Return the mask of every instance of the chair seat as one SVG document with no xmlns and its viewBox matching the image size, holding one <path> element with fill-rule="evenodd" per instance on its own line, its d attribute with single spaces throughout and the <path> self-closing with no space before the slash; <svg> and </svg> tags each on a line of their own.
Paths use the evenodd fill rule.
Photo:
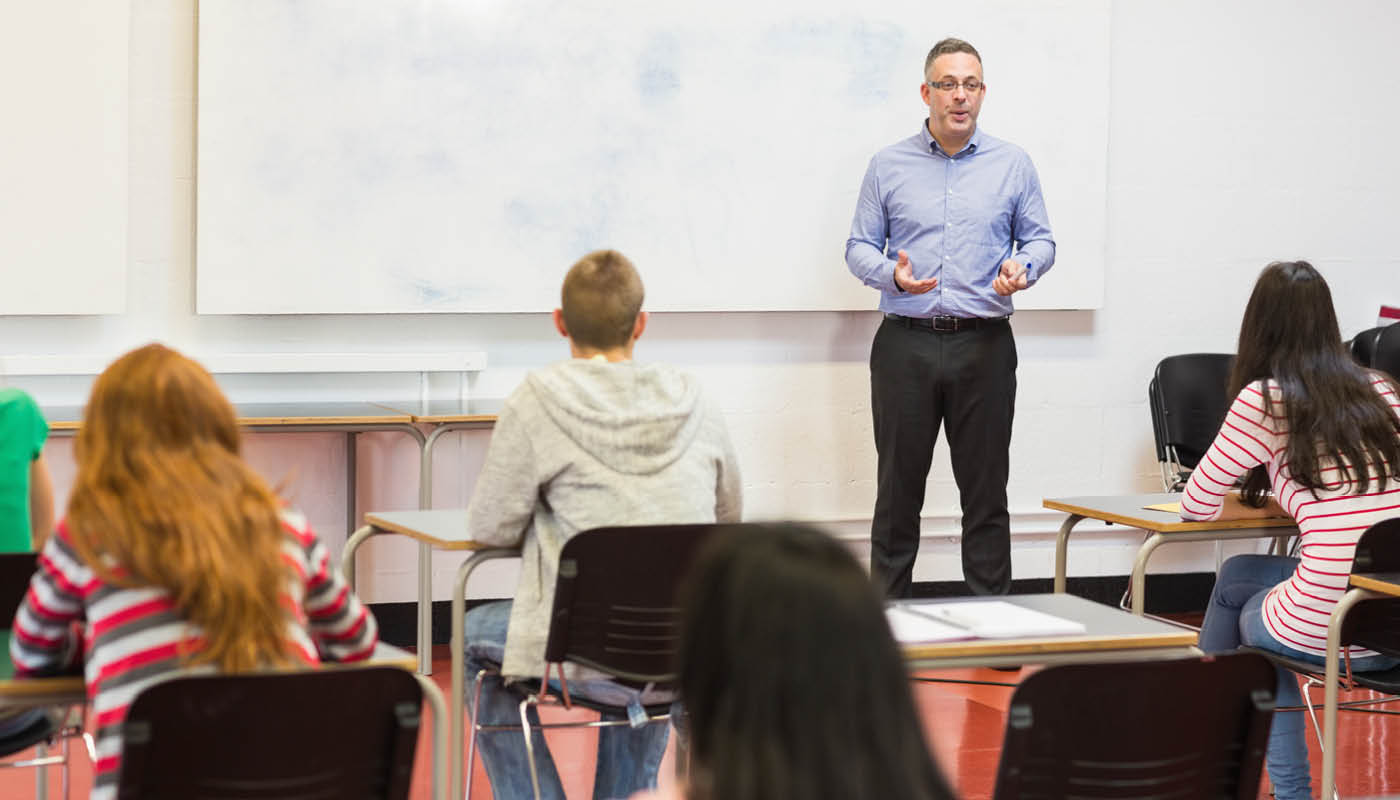
<svg viewBox="0 0 1400 800">
<path fill-rule="evenodd" d="M 1355 683 L 1359 686 L 1382 693 L 1400 695 L 1400 665 L 1389 669 L 1363 672 L 1354 672 L 1352 676 Z M 1321 682 L 1325 677 L 1325 669 L 1324 665 L 1289 657 L 1254 647 L 1242 647 L 1241 650 L 1260 654 L 1277 664 L 1294 672 L 1312 676 Z"/>
<path fill-rule="evenodd" d="M 569 698 L 571 705 L 582 707 L 598 712 L 627 717 L 627 707 L 598 702 L 571 692 Z M 506 687 L 523 698 L 526 694 L 538 694 L 540 686 L 540 679 L 527 679 L 510 683 Z M 660 703 L 644 704 L 643 708 L 649 716 L 656 717 L 670 713 L 671 701 Z M 564 693 L 551 684 L 546 691 L 548 695 L 562 702 Z M 485 666 L 499 673 L 501 664 L 488 660 L 483 660 Z"/>
<path fill-rule="evenodd" d="M 25 750 L 51 738 L 55 734 L 56 728 L 52 718 L 44 709 L 30 709 L 0 720 L 0 730 L 8 730 L 0 739 L 0 756 L 6 756 Z"/>
</svg>

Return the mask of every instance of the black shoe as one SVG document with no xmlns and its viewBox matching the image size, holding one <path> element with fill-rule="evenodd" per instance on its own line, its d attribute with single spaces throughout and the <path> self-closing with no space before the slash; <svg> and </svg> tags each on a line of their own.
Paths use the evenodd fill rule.
<svg viewBox="0 0 1400 800">
<path fill-rule="evenodd" d="M 1007 665 L 1005 666 L 994 666 L 990 668 L 998 671 L 1017 672 L 1022 669 L 1022 665 Z"/>
</svg>

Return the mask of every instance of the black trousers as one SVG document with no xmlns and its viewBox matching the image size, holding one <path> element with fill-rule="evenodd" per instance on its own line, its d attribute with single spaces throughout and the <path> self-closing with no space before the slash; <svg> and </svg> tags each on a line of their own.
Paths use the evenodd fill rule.
<svg viewBox="0 0 1400 800">
<path fill-rule="evenodd" d="M 1007 594 L 1011 580 L 1009 519 L 1006 490 L 1009 470 L 1009 448 L 1015 404 L 1017 354 L 1010 322 L 987 323 L 970 331 L 940 332 L 915 326 L 903 320 L 886 318 L 876 333 L 870 359 L 874 434 L 878 457 L 878 489 L 872 525 L 872 576 L 890 599 L 911 595 L 913 567 L 920 540 L 920 518 L 933 451 L 941 425 L 946 429 L 952 467 L 962 506 L 962 558 L 964 579 L 973 594 Z"/>
</svg>

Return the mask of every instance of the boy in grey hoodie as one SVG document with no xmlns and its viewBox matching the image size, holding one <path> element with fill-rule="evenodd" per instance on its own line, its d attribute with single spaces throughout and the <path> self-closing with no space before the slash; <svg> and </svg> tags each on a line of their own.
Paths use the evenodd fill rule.
<svg viewBox="0 0 1400 800">
<path fill-rule="evenodd" d="M 735 456 L 721 417 L 704 399 L 697 380 L 670 367 L 633 363 L 632 348 L 646 327 L 642 281 L 632 264 L 617 251 L 605 250 L 588 254 L 570 269 L 562 288 L 562 307 L 554 312 L 555 326 L 569 340 L 572 358 L 536 371 L 507 399 L 494 431 L 468 513 L 468 529 L 474 541 L 522 548 L 522 562 L 515 600 L 480 605 L 465 616 L 467 674 L 474 677 L 484 659 L 501 662 L 505 681 L 544 675 L 543 656 L 560 553 L 565 542 L 579 531 L 610 525 L 733 522 L 741 518 L 740 482 Z M 654 784 L 668 735 L 666 726 L 600 728 L 594 798 L 623 798 Z M 479 745 L 496 800 L 533 797 L 523 737 L 513 731 L 481 734 Z M 619 705 L 665 701 L 574 668 L 569 675 L 570 694 Z M 482 683 L 478 723 L 518 724 L 517 705 L 498 676 Z M 535 749 L 542 797 L 563 799 L 564 793 L 543 737 L 536 732 Z"/>
</svg>

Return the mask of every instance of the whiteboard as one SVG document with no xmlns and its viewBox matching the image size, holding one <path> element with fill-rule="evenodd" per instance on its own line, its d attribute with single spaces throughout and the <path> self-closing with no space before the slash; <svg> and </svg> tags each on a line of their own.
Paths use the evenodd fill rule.
<svg viewBox="0 0 1400 800">
<path fill-rule="evenodd" d="M 863 8 L 846 0 L 683 3 L 634 0 L 201 0 L 199 27 L 197 301 L 199 313 L 513 312 L 550 310 L 567 267 L 592 248 L 615 247 L 631 257 L 644 275 L 651 310 L 810 310 L 875 308 L 879 297 L 847 272 L 843 249 L 864 168 L 877 149 L 916 133 L 927 112 L 919 97 L 924 55 L 935 40 L 956 33 L 981 50 L 989 89 L 980 123 L 984 131 L 1024 146 L 1039 168 L 1059 249 L 1057 266 L 1037 287 L 1017 298 L 1020 308 L 1095 308 L 1102 302 L 1108 112 L 1109 0 L 1023 0 L 943 6 L 909 0 L 877 0 Z"/>
<path fill-rule="evenodd" d="M 4 102 L 0 136 L 0 262 L 3 266 L 4 287 L 0 294 L 0 314 L 13 315 L 119 313 L 125 311 L 127 280 L 128 100 L 129 7 L 126 0 L 2 0 L 0 10 L 0 96 Z"/>
</svg>

